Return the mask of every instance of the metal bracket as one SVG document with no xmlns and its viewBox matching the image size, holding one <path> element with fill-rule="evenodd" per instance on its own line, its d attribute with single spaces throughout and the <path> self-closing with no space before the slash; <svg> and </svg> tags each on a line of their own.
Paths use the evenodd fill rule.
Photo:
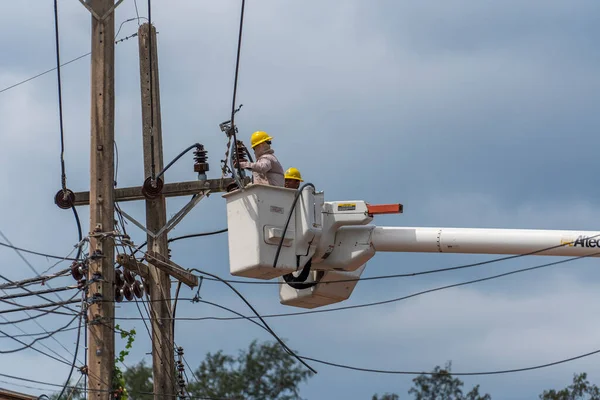
<svg viewBox="0 0 600 400">
<path fill-rule="evenodd" d="M 115 4 L 104 14 L 100 17 L 96 12 L 89 4 L 92 0 L 79 0 L 82 5 L 87 9 L 88 9 L 96 19 L 100 21 L 104 21 L 115 9 L 115 8 L 123 2 L 123 0 L 117 0 Z"/>
<path fill-rule="evenodd" d="M 191 200 L 156 233 L 149 230 L 142 224 L 129 215 L 124 211 L 120 209 L 120 213 L 127 219 L 139 228 L 146 232 L 148 235 L 154 239 L 162 235 L 167 233 L 175 227 L 203 198 L 209 194 L 210 190 L 205 190 L 198 194 L 194 194 Z"/>
<path fill-rule="evenodd" d="M 209 189 L 198 194 L 193 195 L 191 200 L 174 216 L 168 221 L 165 225 L 154 237 L 160 237 L 163 233 L 166 234 L 176 226 L 202 199 L 210 193 Z"/>
</svg>

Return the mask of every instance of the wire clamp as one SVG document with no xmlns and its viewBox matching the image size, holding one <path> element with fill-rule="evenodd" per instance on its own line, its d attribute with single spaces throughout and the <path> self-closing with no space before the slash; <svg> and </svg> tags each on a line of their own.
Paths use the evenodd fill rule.
<svg viewBox="0 0 600 400">
<path fill-rule="evenodd" d="M 202 276 L 199 277 L 199 282 L 197 291 L 194 297 L 193 297 L 191 301 L 192 303 L 196 303 L 200 302 L 201 297 L 199 296 L 202 284 L 204 277 Z"/>
</svg>

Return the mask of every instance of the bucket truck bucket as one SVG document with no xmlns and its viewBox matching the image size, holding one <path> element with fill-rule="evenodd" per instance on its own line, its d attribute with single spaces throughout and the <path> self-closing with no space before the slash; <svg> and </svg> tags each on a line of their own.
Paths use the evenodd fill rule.
<svg viewBox="0 0 600 400">
<path fill-rule="evenodd" d="M 280 284 L 279 294 L 280 296 L 280 303 L 284 305 L 310 309 L 324 306 L 340 302 L 348 299 L 352 293 L 366 265 L 364 264 L 352 272 L 334 271 L 312 271 L 305 283 L 309 283 L 318 282 L 315 286 L 303 289 L 296 289 L 286 284 L 283 278 L 279 278 Z"/>
<path fill-rule="evenodd" d="M 295 214 L 290 220 L 275 268 L 273 266 L 277 250 L 283 231 L 296 191 L 291 189 L 257 184 L 247 185 L 243 190 L 238 190 L 222 195 L 226 200 L 228 227 L 229 255 L 230 273 L 236 276 L 267 280 L 296 271 L 295 236 Z"/>
</svg>

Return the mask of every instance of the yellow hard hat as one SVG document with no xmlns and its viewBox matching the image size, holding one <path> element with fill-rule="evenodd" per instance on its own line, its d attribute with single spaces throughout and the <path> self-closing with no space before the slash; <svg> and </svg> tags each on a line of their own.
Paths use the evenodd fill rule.
<svg viewBox="0 0 600 400">
<path fill-rule="evenodd" d="M 300 171 L 298 169 L 291 167 L 285 171 L 285 179 L 291 179 L 298 180 L 302 182 L 303 182 Z"/>
<path fill-rule="evenodd" d="M 251 139 L 251 147 L 253 148 L 258 145 L 262 143 L 273 139 L 273 138 L 263 131 L 257 131 L 252 134 Z"/>
</svg>

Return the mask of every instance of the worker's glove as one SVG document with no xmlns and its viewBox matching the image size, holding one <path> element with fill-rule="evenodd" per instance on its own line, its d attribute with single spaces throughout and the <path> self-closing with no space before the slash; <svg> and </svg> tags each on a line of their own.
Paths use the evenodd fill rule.
<svg viewBox="0 0 600 400">
<path fill-rule="evenodd" d="M 239 165 L 241 169 L 249 169 L 250 167 L 250 163 L 248 162 L 240 162 Z"/>
</svg>

